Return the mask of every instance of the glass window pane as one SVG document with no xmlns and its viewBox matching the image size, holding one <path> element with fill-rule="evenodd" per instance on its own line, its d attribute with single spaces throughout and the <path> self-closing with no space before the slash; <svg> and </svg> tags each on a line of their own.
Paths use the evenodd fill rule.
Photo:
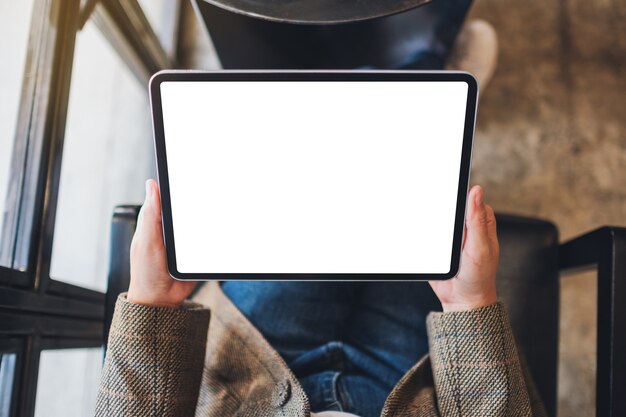
<svg viewBox="0 0 626 417">
<path fill-rule="evenodd" d="M 94 415 L 102 363 L 102 348 L 83 348 L 79 349 L 47 350 L 42 352 L 40 358 L 35 409 L 35 417 L 81 417 Z"/>
<path fill-rule="evenodd" d="M 139 83 L 91 20 L 78 35 L 77 39 L 61 172 L 60 185 L 51 264 L 51 276 L 55 279 L 101 291 L 105 290 L 108 261 L 109 230 L 112 211 L 115 205 L 143 202 L 145 179 L 154 176 L 153 148 L 147 86 Z"/>
<path fill-rule="evenodd" d="M 0 60 L 2 64 L 0 68 L 0 236 L 3 227 L 10 162 L 15 134 L 15 130 L 25 64 L 33 0 L 22 0 L 18 1 L 0 1 Z M 3 262 L 5 267 L 8 262 Z"/>
<path fill-rule="evenodd" d="M 0 417 L 10 417 L 10 411 L 12 393 L 17 355 L 13 353 L 0 354 Z"/>
</svg>

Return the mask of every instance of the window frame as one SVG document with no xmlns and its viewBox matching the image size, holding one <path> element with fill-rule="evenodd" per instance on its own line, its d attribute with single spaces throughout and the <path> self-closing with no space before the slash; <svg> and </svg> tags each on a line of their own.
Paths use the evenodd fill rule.
<svg viewBox="0 0 626 417">
<path fill-rule="evenodd" d="M 176 68 L 176 64 L 166 53 L 137 0 L 35 0 L 33 5 L 25 66 L 9 174 L 6 211 L 0 242 L 0 265 L 0 285 L 0 352 L 17 353 L 10 416 L 30 417 L 34 415 L 40 354 L 41 350 L 103 346 L 105 293 L 52 279 L 50 269 L 66 122 L 77 32 L 91 18 L 139 80 L 146 85 L 151 74 L 163 68 Z M 176 7 L 180 7 L 180 0 L 175 0 Z"/>
</svg>

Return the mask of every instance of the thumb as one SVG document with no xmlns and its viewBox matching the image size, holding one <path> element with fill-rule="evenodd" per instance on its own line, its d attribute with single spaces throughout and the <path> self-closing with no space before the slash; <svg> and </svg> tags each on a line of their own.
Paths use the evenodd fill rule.
<svg viewBox="0 0 626 417">
<path fill-rule="evenodd" d="M 483 201 L 483 189 L 479 186 L 474 186 L 470 191 L 469 197 L 468 212 L 466 220 L 466 239 L 464 248 L 479 256 L 484 249 L 488 249 L 489 229 L 490 218 L 486 206 Z"/>
<path fill-rule="evenodd" d="M 481 186 L 475 186 L 470 190 L 469 197 L 468 213 L 465 226 L 475 232 L 481 232 L 486 233 L 487 229 L 487 214 L 483 200 L 484 192 Z"/>
<path fill-rule="evenodd" d="M 496 222 L 494 212 L 492 208 L 483 202 L 484 191 L 480 186 L 476 186 L 471 189 L 469 198 L 468 211 L 466 222 L 466 239 L 463 252 L 473 258 L 478 258 L 484 256 L 498 255 L 498 245 L 496 231 Z"/>
<path fill-rule="evenodd" d="M 155 238 L 160 239 L 162 231 L 161 220 L 161 210 L 158 186 L 155 180 L 149 179 L 145 183 L 146 193 L 145 200 L 141 208 L 138 219 L 136 234 L 149 241 Z"/>
</svg>

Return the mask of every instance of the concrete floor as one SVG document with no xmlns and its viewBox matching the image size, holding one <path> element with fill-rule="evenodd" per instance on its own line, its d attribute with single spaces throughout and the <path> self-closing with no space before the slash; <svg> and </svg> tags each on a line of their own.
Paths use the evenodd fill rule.
<svg viewBox="0 0 626 417">
<path fill-rule="evenodd" d="M 473 180 L 485 186 L 488 199 L 498 211 L 545 217 L 557 223 L 564 240 L 605 224 L 626 226 L 626 124 L 623 119 L 626 102 L 626 83 L 623 79 L 626 59 L 626 0 L 477 0 L 471 16 L 486 19 L 494 25 L 499 34 L 500 48 L 499 68 L 480 103 Z M 559 392 L 559 416 L 594 416 L 595 376 L 596 282 L 594 274 L 562 277 Z"/>
<path fill-rule="evenodd" d="M 626 104 L 626 84 L 623 80 L 626 58 L 626 0 L 476 0 L 470 18 L 482 18 L 492 23 L 498 32 L 500 45 L 499 66 L 492 82 L 482 96 L 479 111 L 474 160 L 473 181 L 485 186 L 487 199 L 497 211 L 547 218 L 557 223 L 563 241 L 605 224 L 626 226 L 626 124 L 623 117 Z M 595 277 L 593 273 L 563 277 L 562 282 L 559 389 L 559 417 L 593 416 L 595 412 Z M 195 18 L 188 9 L 184 15 L 182 56 L 186 66 L 198 68 L 217 68 L 219 63 L 207 37 L 195 24 Z"/>
</svg>

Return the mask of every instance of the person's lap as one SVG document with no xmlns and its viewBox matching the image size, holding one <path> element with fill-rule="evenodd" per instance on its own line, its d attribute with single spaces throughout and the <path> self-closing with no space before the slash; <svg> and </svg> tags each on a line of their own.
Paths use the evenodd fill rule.
<svg viewBox="0 0 626 417">
<path fill-rule="evenodd" d="M 425 329 L 425 317 L 429 310 L 440 308 L 427 283 L 371 282 L 223 282 L 222 287 L 226 294 L 242 312 L 260 331 L 285 360 L 301 383 L 310 400 L 312 411 L 343 410 L 365 417 L 379 415 L 386 397 L 402 375 L 428 351 Z"/>
<path fill-rule="evenodd" d="M 225 293 L 282 356 L 288 362 L 330 340 L 339 340 L 344 332 L 343 326 L 351 311 L 353 303 L 360 288 L 349 283 L 315 282 L 279 282 L 248 281 L 244 282 L 222 282 L 222 288 Z"/>
</svg>

